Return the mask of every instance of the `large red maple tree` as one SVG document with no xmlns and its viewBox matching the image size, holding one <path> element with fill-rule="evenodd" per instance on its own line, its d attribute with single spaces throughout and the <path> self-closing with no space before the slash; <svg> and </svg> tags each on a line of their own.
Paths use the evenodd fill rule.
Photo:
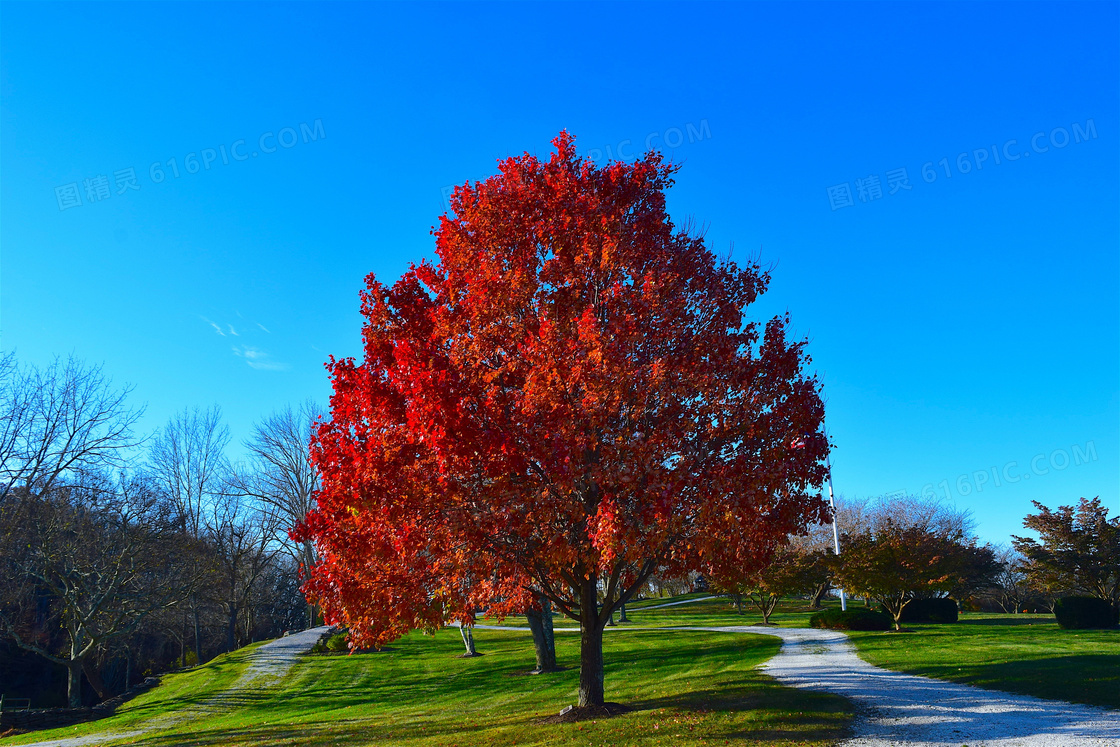
<svg viewBox="0 0 1120 747">
<path fill-rule="evenodd" d="M 498 175 L 456 189 L 435 233 L 438 261 L 417 263 L 390 287 L 369 276 L 362 299 L 364 360 L 331 360 L 332 410 L 313 442 L 313 459 L 323 478 L 317 505 L 296 534 L 316 541 L 323 558 L 306 585 L 330 619 L 350 623 L 357 643 L 382 643 L 410 629 L 472 619 L 476 608 L 498 617 L 523 610 L 541 593 L 581 627 L 580 706 L 604 704 L 602 631 L 616 609 L 638 592 L 652 573 L 758 567 L 788 535 L 829 517 L 819 494 L 828 444 L 822 432 L 823 402 L 802 341 L 790 341 L 784 316 L 759 325 L 743 313 L 767 287 L 769 276 L 755 261 L 743 267 L 714 255 L 702 238 L 672 224 L 664 200 L 676 169 L 653 151 L 636 162 L 598 166 L 577 156 L 571 135 L 561 133 L 547 162 L 528 154 L 500 161 Z"/>
</svg>

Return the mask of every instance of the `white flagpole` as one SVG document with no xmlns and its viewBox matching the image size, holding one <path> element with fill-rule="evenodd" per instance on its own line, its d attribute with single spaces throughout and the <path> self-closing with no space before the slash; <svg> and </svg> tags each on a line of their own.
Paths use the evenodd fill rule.
<svg viewBox="0 0 1120 747">
<path fill-rule="evenodd" d="M 836 509 L 834 499 L 834 494 L 832 476 L 830 461 L 830 457 L 826 454 L 826 466 L 828 473 L 829 500 L 833 515 L 833 525 L 834 545 L 835 555 L 840 556 L 840 548 Z M 846 597 L 844 589 L 839 589 L 841 605 L 842 610 L 846 611 Z"/>
</svg>

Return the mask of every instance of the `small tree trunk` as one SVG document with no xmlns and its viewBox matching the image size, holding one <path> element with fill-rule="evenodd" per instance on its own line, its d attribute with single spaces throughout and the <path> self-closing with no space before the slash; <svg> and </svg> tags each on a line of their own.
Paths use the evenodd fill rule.
<svg viewBox="0 0 1120 747">
<path fill-rule="evenodd" d="M 527 610 L 526 614 L 533 637 L 536 657 L 536 667 L 534 671 L 538 673 L 551 672 L 556 670 L 556 660 L 553 621 L 550 601 L 542 596 L 540 600 L 542 608 L 541 612 L 531 609 Z"/>
<path fill-rule="evenodd" d="M 229 606 L 229 610 L 227 628 L 227 651 L 233 652 L 236 648 L 236 630 L 238 610 L 236 606 L 231 602 Z"/>
<path fill-rule="evenodd" d="M 473 637 L 473 633 L 471 628 L 464 625 L 460 625 L 460 631 L 465 647 L 467 656 L 476 656 L 477 654 Z"/>
<path fill-rule="evenodd" d="M 901 630 L 900 620 L 903 608 L 908 604 L 908 600 L 893 601 L 883 600 L 883 606 L 892 617 L 894 622 L 894 628 L 897 632 Z"/>
<path fill-rule="evenodd" d="M 203 664 L 201 644 L 200 617 L 197 602 L 192 606 L 193 610 L 194 636 L 194 646 L 196 657 L 196 665 Z"/>
<path fill-rule="evenodd" d="M 129 690 L 132 676 L 132 662 L 130 649 L 126 649 L 126 666 L 124 690 Z"/>
<path fill-rule="evenodd" d="M 743 615 L 743 598 L 742 594 L 735 594 L 734 597 L 736 608 L 739 615 Z"/>
<path fill-rule="evenodd" d="M 626 605 L 622 604 L 620 607 L 620 616 L 618 622 L 621 623 L 625 623 L 630 622 L 626 614 Z"/>
<path fill-rule="evenodd" d="M 604 702 L 604 678 L 602 642 L 603 638 L 603 627 L 598 620 L 596 592 L 596 581 L 593 577 L 583 582 L 580 610 L 581 626 L 580 675 L 578 697 L 578 706 L 602 706 Z"/>
<path fill-rule="evenodd" d="M 763 621 L 764 625 L 769 625 L 769 618 L 775 608 L 778 598 L 776 597 L 770 597 L 769 599 L 765 600 L 761 606 L 761 610 L 763 615 Z"/>
<path fill-rule="evenodd" d="M 307 628 L 309 629 L 315 627 L 317 623 L 318 615 L 316 606 L 308 601 L 307 606 Z"/>
<path fill-rule="evenodd" d="M 823 597 L 827 594 L 831 587 L 829 583 L 824 583 L 817 586 L 812 593 L 810 601 L 810 609 L 816 610 L 821 608 L 821 604 Z"/>
</svg>

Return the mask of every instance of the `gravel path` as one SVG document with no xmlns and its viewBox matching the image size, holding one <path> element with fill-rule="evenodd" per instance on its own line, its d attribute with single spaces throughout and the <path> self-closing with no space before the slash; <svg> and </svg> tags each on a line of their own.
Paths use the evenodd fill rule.
<svg viewBox="0 0 1120 747">
<path fill-rule="evenodd" d="M 846 747 L 1063 747 L 1116 747 L 1120 742 L 1120 712 L 1000 692 L 881 669 L 861 660 L 845 634 L 836 631 L 753 627 L 692 628 L 773 635 L 783 639 L 782 652 L 764 665 L 764 671 L 787 685 L 839 694 L 850 699 L 864 712 L 855 723 L 855 737 L 842 743 Z"/>
<path fill-rule="evenodd" d="M 87 736 L 42 741 L 26 744 L 18 747 L 83 747 L 137 737 L 146 733 L 165 729 L 179 722 L 189 719 L 201 718 L 235 708 L 243 698 L 271 685 L 276 680 L 284 676 L 301 654 L 309 650 L 329 628 L 317 627 L 274 640 L 259 647 L 251 654 L 249 665 L 238 680 L 227 690 L 208 700 L 159 717 L 143 724 L 138 729 Z"/>
</svg>

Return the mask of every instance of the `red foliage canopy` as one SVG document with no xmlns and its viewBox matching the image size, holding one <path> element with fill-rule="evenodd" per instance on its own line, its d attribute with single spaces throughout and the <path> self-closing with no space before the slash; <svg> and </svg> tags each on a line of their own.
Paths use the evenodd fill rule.
<svg viewBox="0 0 1120 747">
<path fill-rule="evenodd" d="M 757 567 L 788 534 L 829 517 L 819 495 L 828 444 L 821 431 L 823 406 L 801 342 L 786 340 L 787 318 L 773 318 L 762 329 L 744 320 L 744 311 L 766 287 L 770 277 L 755 262 L 744 268 L 717 259 L 700 238 L 676 228 L 666 214 L 664 193 L 675 170 L 653 152 L 633 164 L 613 163 L 601 168 L 576 156 L 572 138 L 562 132 L 547 163 L 527 154 L 500 162 L 498 176 L 457 188 L 435 234 L 438 263 L 414 265 L 390 288 L 369 275 L 362 301 L 364 361 L 332 360 L 331 419 L 320 426 L 312 451 L 323 480 L 317 506 L 297 534 L 316 540 L 323 558 L 307 585 L 329 616 L 352 624 L 358 642 L 384 642 L 411 628 L 436 626 L 449 618 L 469 621 L 477 605 L 498 616 L 525 609 L 537 589 L 584 628 L 584 669 L 598 667 L 598 682 L 581 678 L 581 702 L 602 702 L 601 632 L 612 611 L 636 592 L 653 571 Z"/>
</svg>

